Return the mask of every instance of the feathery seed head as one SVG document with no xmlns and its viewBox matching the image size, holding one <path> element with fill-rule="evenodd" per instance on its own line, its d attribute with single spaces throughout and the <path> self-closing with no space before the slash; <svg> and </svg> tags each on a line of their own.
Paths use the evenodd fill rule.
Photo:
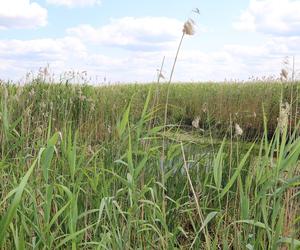
<svg viewBox="0 0 300 250">
<path fill-rule="evenodd" d="M 38 135 L 42 135 L 43 131 L 42 127 L 38 126 L 40 127 L 37 127 L 36 131 Z"/>
<path fill-rule="evenodd" d="M 29 91 L 29 96 L 32 97 L 33 97 L 35 93 L 34 89 L 31 89 L 30 93 Z"/>
<path fill-rule="evenodd" d="M 288 120 L 290 112 L 290 104 L 286 102 L 285 104 L 281 103 L 280 108 L 279 118 L 277 119 L 278 121 L 278 128 L 282 134 L 288 125 Z"/>
<path fill-rule="evenodd" d="M 282 69 L 280 74 L 281 78 L 287 80 L 288 78 L 288 71 L 286 69 Z"/>
<path fill-rule="evenodd" d="M 202 106 L 202 110 L 205 114 L 208 110 L 208 104 L 206 103 L 205 102 Z"/>
<path fill-rule="evenodd" d="M 239 124 L 236 123 L 235 126 L 235 136 L 241 136 L 243 134 L 243 130 L 242 129 L 239 125 Z"/>
<path fill-rule="evenodd" d="M 45 109 L 47 105 L 45 104 L 47 103 L 41 102 L 40 107 L 43 109 Z"/>
<path fill-rule="evenodd" d="M 199 125 L 200 117 L 199 116 L 195 117 L 195 118 L 192 122 L 192 126 L 195 128 L 199 128 Z"/>
<path fill-rule="evenodd" d="M 95 111 L 95 104 L 93 103 L 92 102 L 90 107 L 91 111 Z"/>
<path fill-rule="evenodd" d="M 112 132 L 111 126 L 109 125 L 108 124 L 107 129 L 109 134 L 113 133 Z"/>
<path fill-rule="evenodd" d="M 195 23 L 193 19 L 188 19 L 184 24 L 183 29 L 183 33 L 187 35 L 194 35 L 195 33 Z"/>
</svg>

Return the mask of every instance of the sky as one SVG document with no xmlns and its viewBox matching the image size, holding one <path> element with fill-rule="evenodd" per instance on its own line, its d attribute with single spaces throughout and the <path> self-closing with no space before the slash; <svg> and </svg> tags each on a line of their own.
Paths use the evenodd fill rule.
<svg viewBox="0 0 300 250">
<path fill-rule="evenodd" d="M 88 75 L 91 81 L 96 83 L 107 82 L 149 82 L 157 80 L 157 71 L 165 58 L 163 73 L 167 82 L 181 36 L 184 22 L 191 17 L 195 22 L 196 33 L 192 36 L 185 36 L 179 54 L 174 74 L 173 81 L 209 81 L 242 80 L 259 77 L 279 76 L 287 56 L 291 67 L 292 57 L 295 57 L 295 67 L 300 66 L 300 0 L 228 0 L 224 1 L 214 0 L 148 0 L 34 0 L 0 0 L 0 79 L 18 81 L 22 81 L 30 74 L 37 74 L 40 69 L 48 66 L 48 72 L 58 77 L 70 71 Z M 196 8 L 200 9 L 200 14 L 193 12 Z"/>
</svg>

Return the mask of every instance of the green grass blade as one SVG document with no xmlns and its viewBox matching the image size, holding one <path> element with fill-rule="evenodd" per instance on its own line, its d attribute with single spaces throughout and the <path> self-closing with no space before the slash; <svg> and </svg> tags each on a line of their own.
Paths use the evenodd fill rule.
<svg viewBox="0 0 300 250">
<path fill-rule="evenodd" d="M 0 247 L 3 245 L 8 228 L 10 223 L 11 223 L 17 212 L 17 209 L 21 201 L 22 195 L 29 178 L 32 173 L 37 162 L 37 158 L 31 166 L 25 175 L 22 179 L 18 187 L 17 187 L 15 195 L 13 200 L 8 210 L 2 219 L 0 223 Z"/>
<path fill-rule="evenodd" d="M 241 171 L 245 164 L 255 144 L 252 144 L 252 145 L 239 164 L 239 165 L 230 179 L 227 184 L 222 191 L 220 195 L 220 198 L 224 197 L 224 196 L 229 190 L 236 180 Z"/>
</svg>

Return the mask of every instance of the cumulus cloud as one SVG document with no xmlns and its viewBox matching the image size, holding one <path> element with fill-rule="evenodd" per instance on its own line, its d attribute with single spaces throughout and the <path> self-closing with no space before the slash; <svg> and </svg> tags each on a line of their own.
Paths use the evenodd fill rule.
<svg viewBox="0 0 300 250">
<path fill-rule="evenodd" d="M 3 66 L 1 70 L 1 77 L 4 77 L 15 80 L 25 76 L 26 73 L 30 71 L 34 71 L 48 64 L 48 63 L 53 66 L 56 72 L 62 72 L 73 66 L 76 66 L 74 62 L 79 61 L 83 58 L 85 58 L 87 53 L 85 45 L 81 43 L 81 41 L 76 38 L 69 37 L 65 37 L 60 39 L 45 39 L 23 40 L 0 40 L 0 64 Z"/>
<path fill-rule="evenodd" d="M 174 58 L 174 51 L 169 50 L 155 51 L 130 51 L 125 54 L 111 55 L 107 55 L 103 52 L 97 52 L 89 50 L 81 41 L 76 38 L 68 37 L 58 39 L 44 39 L 24 41 L 18 40 L 10 40 L 0 41 L 0 68 L 2 73 L 1 77 L 5 77 L 16 80 L 24 76 L 28 72 L 32 70 L 36 71 L 49 63 L 52 70 L 57 76 L 61 73 L 68 70 L 83 71 L 87 71 L 89 76 L 91 76 L 94 82 L 102 82 L 105 75 L 107 81 L 116 82 L 146 82 L 155 81 L 157 72 L 156 69 L 160 67 L 162 56 L 166 57 L 163 73 L 168 79 Z M 203 81 L 212 80 L 221 81 L 225 79 L 246 79 L 252 75 L 259 76 L 277 74 L 280 70 L 283 54 L 278 53 L 276 57 L 271 54 L 282 50 L 281 46 L 270 48 L 266 46 L 252 47 L 232 44 L 224 46 L 224 48 L 213 52 L 206 52 L 198 50 L 186 49 L 182 50 L 178 58 L 174 76 L 174 81 Z M 256 51 L 260 53 L 253 53 Z"/>
<path fill-rule="evenodd" d="M 11 0 L 7 1 L 0 1 L 0 29 L 21 28 L 32 28 L 41 26 L 45 26 L 47 23 L 47 10 L 35 2 L 31 2 L 30 0 Z"/>
<path fill-rule="evenodd" d="M 183 23 L 176 19 L 164 17 L 144 17 L 140 18 L 130 17 L 125 17 L 118 19 L 112 19 L 109 24 L 96 28 L 89 25 L 81 25 L 77 27 L 71 28 L 67 31 L 69 35 L 77 36 L 86 41 L 102 45 L 120 47 L 129 50 L 153 50 L 169 48 L 177 41 L 182 29 Z"/>
<path fill-rule="evenodd" d="M 78 6 L 80 7 L 87 6 L 100 5 L 101 3 L 101 1 L 99 0 L 47 0 L 47 3 L 57 5 L 65 6 L 70 7 L 74 7 Z"/>
<path fill-rule="evenodd" d="M 50 63 L 50 68 L 58 75 L 63 72 L 69 70 L 87 71 L 90 76 L 97 82 L 101 82 L 105 76 L 108 82 L 145 82 L 154 81 L 163 56 L 166 56 L 163 73 L 168 79 L 176 50 L 173 46 L 178 44 L 183 23 L 175 19 L 154 18 L 155 22 L 151 22 L 152 18 L 123 18 L 114 20 L 108 24 L 97 29 L 87 25 L 74 28 L 68 30 L 68 36 L 59 39 L 7 40 L 0 40 L 0 63 L 1 77 L 16 79 L 20 78 L 31 70 L 35 70 Z M 203 51 L 189 47 L 189 42 L 194 41 L 195 37 L 184 41 L 184 48 L 179 54 L 174 76 L 174 81 L 203 81 L 212 80 L 221 81 L 225 79 L 248 79 L 249 75 L 262 76 L 278 75 L 282 65 L 282 59 L 287 55 L 300 55 L 300 36 L 268 36 L 263 44 L 255 45 L 228 44 L 215 51 Z M 119 53 L 110 53 L 106 46 L 113 46 L 126 49 Z"/>
<path fill-rule="evenodd" d="M 250 31 L 256 31 L 261 32 L 267 34 L 285 36 L 300 36 L 300 0 L 250 0 L 250 3 L 248 9 L 242 12 L 240 16 L 238 21 L 233 24 L 234 27 L 239 30 Z"/>
<path fill-rule="evenodd" d="M 65 56 L 69 56 L 75 53 L 78 55 L 82 54 L 86 52 L 86 48 L 78 39 L 70 37 L 67 37 L 59 39 L 46 39 L 24 40 L 0 40 L 0 57 L 6 59 L 13 59 L 24 58 L 31 59 L 39 61 L 50 61 L 55 60 L 59 58 L 61 59 L 65 57 Z"/>
</svg>

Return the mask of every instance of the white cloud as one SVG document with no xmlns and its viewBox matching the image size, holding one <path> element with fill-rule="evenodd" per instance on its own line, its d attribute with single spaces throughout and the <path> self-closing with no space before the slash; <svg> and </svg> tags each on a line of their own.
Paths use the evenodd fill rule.
<svg viewBox="0 0 300 250">
<path fill-rule="evenodd" d="M 0 40 L 0 57 L 8 59 L 20 59 L 25 58 L 30 60 L 45 61 L 49 60 L 50 61 L 55 60 L 59 58 L 63 58 L 65 56 L 69 56 L 75 53 L 78 55 L 82 55 L 86 52 L 86 48 L 78 39 L 70 37 L 67 37 L 59 39 L 46 39 L 24 40 Z"/>
<path fill-rule="evenodd" d="M 250 3 L 248 9 L 242 12 L 238 21 L 233 24 L 235 28 L 239 30 L 252 31 L 256 31 L 268 34 L 284 36 L 300 36 L 300 0 L 250 0 Z"/>
<path fill-rule="evenodd" d="M 147 27 L 144 32 L 140 31 L 141 37 L 136 38 L 131 28 L 120 35 L 133 34 L 134 44 L 130 39 L 125 44 L 119 43 L 117 38 L 112 37 L 113 45 L 128 49 L 121 52 L 110 54 L 110 50 L 102 46 L 89 46 L 89 43 L 84 43 L 84 35 L 88 36 L 87 40 L 96 42 L 108 37 L 95 37 L 85 34 L 70 36 L 75 31 L 69 32 L 69 36 L 58 39 L 12 40 L 0 40 L 0 61 L 1 77 L 13 79 L 19 79 L 29 71 L 38 69 L 49 63 L 52 70 L 58 75 L 63 72 L 69 70 L 87 71 L 88 75 L 98 82 L 102 82 L 105 75 L 109 82 L 149 82 L 155 80 L 156 69 L 160 67 L 163 56 L 166 57 L 163 73 L 168 78 L 175 54 L 176 48 L 161 45 L 171 44 L 180 37 L 180 32 L 176 29 L 168 35 L 168 39 L 161 39 L 159 31 L 147 30 Z M 174 76 L 174 81 L 203 81 L 212 80 L 221 81 L 225 79 L 246 79 L 250 76 L 262 76 L 279 75 L 284 55 L 296 55 L 296 60 L 300 54 L 300 37 L 279 37 L 269 36 L 264 43 L 254 46 L 235 44 L 228 44 L 216 51 L 208 52 L 190 48 L 189 44 L 195 37 L 184 40 L 183 47 L 179 54 Z M 141 50 L 129 50 L 134 46 L 145 46 L 149 38 L 155 44 L 152 50 L 148 48 Z M 101 45 L 105 41 L 109 42 L 109 40 L 102 40 Z M 98 34 L 92 31 L 93 35 Z"/>
<path fill-rule="evenodd" d="M 53 67 L 56 72 L 62 72 L 73 66 L 76 66 L 76 63 L 86 57 L 86 47 L 76 38 L 66 37 L 59 39 L 46 39 L 24 40 L 0 40 L 0 64 L 3 65 L 1 77 L 11 78 L 15 80 L 25 76 L 28 71 L 35 71 L 49 63 Z"/>
<path fill-rule="evenodd" d="M 177 41 L 181 34 L 182 27 L 183 23 L 179 20 L 165 17 L 144 17 L 140 18 L 130 17 L 125 17 L 118 19 L 112 19 L 110 23 L 99 28 L 95 28 L 89 25 L 81 25 L 77 27 L 71 28 L 67 31 L 69 35 L 77 36 L 86 41 L 92 42 L 101 45 L 114 46 L 124 48 L 128 50 L 153 50 L 169 48 Z"/>
<path fill-rule="evenodd" d="M 0 1 L 0 29 L 19 28 L 32 28 L 41 26 L 45 26 L 47 23 L 47 10 L 35 2 L 31 2 L 30 0 L 11 0 L 7 1 L 3 0 L 4 1 Z"/>
<path fill-rule="evenodd" d="M 80 6 L 78 7 L 88 6 L 99 5 L 101 4 L 101 0 L 47 0 L 47 3 L 57 5 L 65 6 L 69 7 L 73 7 Z"/>
<path fill-rule="evenodd" d="M 76 38 L 67 37 L 59 39 L 45 39 L 24 41 L 16 40 L 12 40 L 0 41 L 0 59 L 2 77 L 18 80 L 28 72 L 32 70 L 36 71 L 49 63 L 52 70 L 57 76 L 62 73 L 69 70 L 82 71 L 87 71 L 94 81 L 102 82 L 105 75 L 107 80 L 113 82 L 147 82 L 154 81 L 156 76 L 156 71 L 160 66 L 162 57 L 166 55 L 165 65 L 162 73 L 168 78 L 174 58 L 174 51 L 169 50 L 155 51 L 134 51 L 124 54 L 109 56 L 89 50 Z M 281 62 L 284 55 L 279 52 L 276 57 L 272 55 L 281 50 L 281 45 L 269 49 L 267 46 L 250 47 L 232 44 L 225 46 L 222 50 L 211 52 L 205 52 L 197 50 L 185 49 L 180 52 L 175 70 L 174 81 L 203 81 L 212 80 L 221 81 L 225 79 L 247 79 L 250 75 L 261 76 L 268 76 L 272 74 L 278 74 L 281 68 Z"/>
</svg>

